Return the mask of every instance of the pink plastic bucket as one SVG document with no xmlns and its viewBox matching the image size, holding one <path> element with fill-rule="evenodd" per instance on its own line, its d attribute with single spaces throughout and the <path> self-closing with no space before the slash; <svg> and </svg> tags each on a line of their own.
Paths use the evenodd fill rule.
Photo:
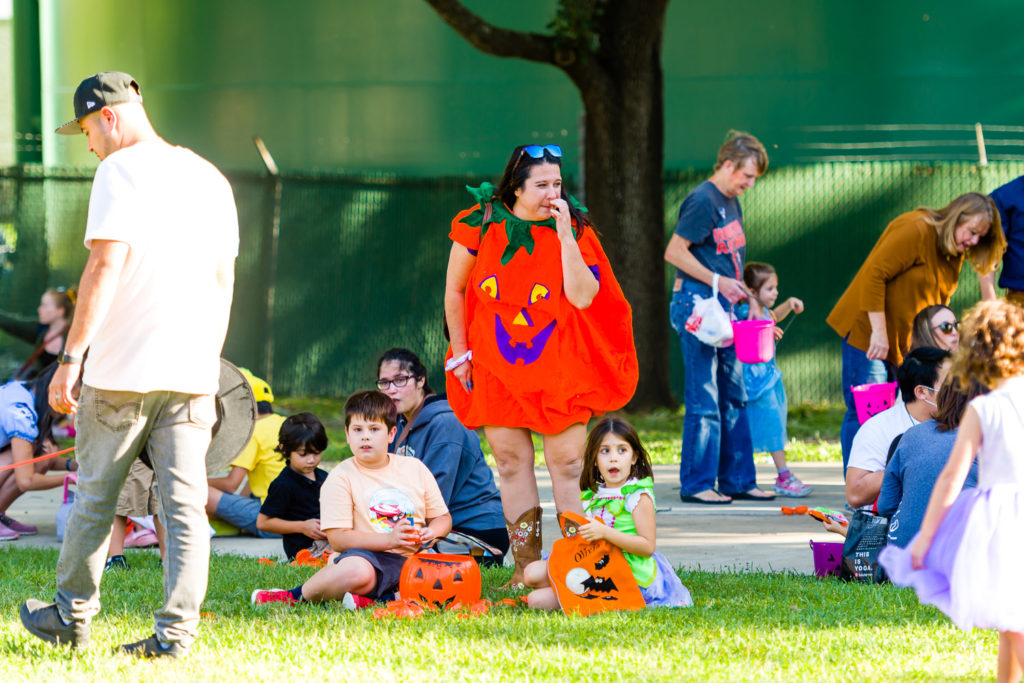
<svg viewBox="0 0 1024 683">
<path fill-rule="evenodd" d="M 895 402 L 897 382 L 879 383 L 858 385 L 851 388 L 854 399 L 859 424 L 863 424 L 873 416 L 891 407 Z"/>
<path fill-rule="evenodd" d="M 774 322 L 767 320 L 732 321 L 736 355 L 738 360 L 744 363 L 763 363 L 771 360 L 774 355 Z"/>
<path fill-rule="evenodd" d="M 842 558 L 843 543 L 825 542 L 820 542 L 816 543 L 813 540 L 809 542 L 813 555 L 814 569 L 815 575 L 821 578 L 829 576 L 838 576 Z"/>
</svg>

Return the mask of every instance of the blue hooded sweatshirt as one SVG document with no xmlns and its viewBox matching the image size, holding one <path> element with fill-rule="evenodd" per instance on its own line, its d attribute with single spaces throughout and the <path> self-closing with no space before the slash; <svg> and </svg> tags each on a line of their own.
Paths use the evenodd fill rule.
<svg viewBox="0 0 1024 683">
<path fill-rule="evenodd" d="M 427 398 L 410 428 L 404 415 L 398 415 L 398 430 L 395 440 L 397 454 L 414 457 L 423 461 L 435 478 L 452 517 L 452 528 L 457 531 L 504 529 L 505 525 L 500 497 L 491 471 L 485 460 L 478 436 L 464 427 L 455 416 L 444 395 L 432 395 Z M 408 427 L 408 435 L 403 440 L 403 434 Z"/>
</svg>

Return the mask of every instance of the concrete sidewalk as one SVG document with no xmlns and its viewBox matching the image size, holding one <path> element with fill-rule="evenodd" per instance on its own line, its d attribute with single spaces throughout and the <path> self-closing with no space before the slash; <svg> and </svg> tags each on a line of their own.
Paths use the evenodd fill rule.
<svg viewBox="0 0 1024 683">
<path fill-rule="evenodd" d="M 780 506 L 808 505 L 842 510 L 845 504 L 841 463 L 797 463 L 791 468 L 804 482 L 813 486 L 815 491 L 805 499 L 778 498 L 769 502 L 737 501 L 729 505 L 717 506 L 681 503 L 679 499 L 678 466 L 655 466 L 655 493 L 657 500 L 658 548 L 673 565 L 691 569 L 717 570 L 730 569 L 811 573 L 814 566 L 808 540 L 840 542 L 841 538 L 824 530 L 818 522 L 807 516 L 782 516 Z M 56 536 L 54 516 L 60 501 L 62 488 L 49 491 L 30 492 L 20 497 L 7 512 L 12 518 L 40 527 L 38 535 L 0 544 L 0 550 L 29 546 L 59 548 Z M 214 537 L 213 553 L 284 559 L 280 541 L 241 537 Z M 544 537 L 546 550 L 559 535 L 549 478 L 545 469 L 537 469 L 542 506 L 545 510 Z M 770 490 L 776 473 L 772 465 L 758 465 L 758 479 L 763 489 Z M 129 549 L 130 553 L 156 551 Z"/>
</svg>

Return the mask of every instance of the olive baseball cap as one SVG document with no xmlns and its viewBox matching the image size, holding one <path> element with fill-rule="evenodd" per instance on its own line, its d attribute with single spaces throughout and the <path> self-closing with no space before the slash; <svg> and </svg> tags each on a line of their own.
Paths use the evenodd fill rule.
<svg viewBox="0 0 1024 683">
<path fill-rule="evenodd" d="M 59 134 L 72 135 L 81 133 L 80 120 L 87 115 L 99 110 L 103 107 L 133 101 L 142 102 L 139 84 L 129 74 L 121 72 L 101 72 L 83 80 L 76 90 L 74 97 L 74 119 L 57 128 L 55 132 Z"/>
</svg>

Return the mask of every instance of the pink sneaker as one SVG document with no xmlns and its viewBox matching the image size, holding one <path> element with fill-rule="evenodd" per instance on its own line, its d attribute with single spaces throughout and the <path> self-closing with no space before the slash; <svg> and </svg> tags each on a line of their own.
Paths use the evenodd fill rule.
<svg viewBox="0 0 1024 683">
<path fill-rule="evenodd" d="M 346 593 L 343 598 L 342 605 L 349 610 L 357 610 L 371 607 L 375 602 L 371 599 L 350 593 Z"/>
<path fill-rule="evenodd" d="M 36 526 L 24 524 L 7 516 L 4 514 L 0 514 L 0 524 L 21 535 L 27 536 L 36 535 L 38 530 Z"/>
<path fill-rule="evenodd" d="M 255 590 L 251 595 L 251 603 L 254 605 L 273 603 L 282 603 L 291 605 L 297 603 L 290 591 L 281 589 L 270 589 L 268 590 Z"/>
<path fill-rule="evenodd" d="M 124 547 L 150 547 L 158 545 L 158 538 L 154 532 L 145 528 L 137 526 L 134 530 L 125 537 L 124 543 Z"/>
<path fill-rule="evenodd" d="M 790 472 L 784 480 L 776 479 L 774 486 L 775 493 L 779 495 L 797 498 L 805 497 L 813 491 L 813 487 L 805 484 Z"/>
<path fill-rule="evenodd" d="M 19 534 L 17 532 L 0 522 L 0 541 L 11 541 L 19 539 Z"/>
</svg>

